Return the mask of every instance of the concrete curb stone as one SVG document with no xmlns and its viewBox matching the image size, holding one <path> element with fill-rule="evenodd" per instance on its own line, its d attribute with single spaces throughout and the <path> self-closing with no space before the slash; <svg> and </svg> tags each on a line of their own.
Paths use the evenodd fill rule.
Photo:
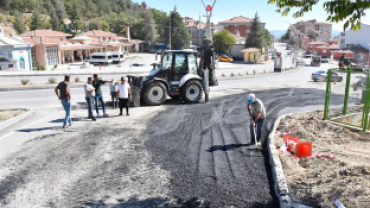
<svg viewBox="0 0 370 208">
<path fill-rule="evenodd" d="M 13 110 L 24 110 L 28 111 L 24 113 L 15 117 L 14 117 L 2 122 L 0 122 L 0 129 L 2 129 L 6 127 L 14 124 L 19 121 L 29 117 L 29 116 L 33 114 L 33 109 L 24 109 L 18 108 Z"/>
<path fill-rule="evenodd" d="M 311 207 L 307 206 L 299 204 L 300 203 L 293 202 L 289 196 L 289 192 L 287 184 L 280 160 L 278 151 L 275 146 L 274 144 L 274 140 L 275 132 L 281 120 L 281 119 L 285 118 L 290 115 L 295 114 L 293 113 L 289 114 L 287 114 L 279 117 L 275 122 L 272 128 L 273 128 L 271 132 L 268 136 L 268 149 L 269 159 L 271 167 L 273 173 L 274 187 L 275 193 L 279 200 L 280 206 L 282 208 L 313 208 Z"/>
<path fill-rule="evenodd" d="M 0 72 L 0 76 L 5 77 L 9 77 L 28 76 L 60 76 L 66 74 L 68 74 L 72 76 L 79 75 L 91 75 L 95 73 L 99 73 L 97 74 L 102 75 L 123 74 L 129 74 L 127 73 L 134 74 L 139 74 L 147 72 L 147 70 L 133 71 L 136 68 L 134 68 L 129 70 L 125 69 L 128 71 L 100 71 L 102 70 L 97 71 L 97 70 L 85 72 L 81 72 L 65 71 L 56 72 L 52 73 L 53 72 L 49 73 L 41 74 L 43 73 L 37 74 L 24 74 L 15 72 L 14 74 L 1 74 Z"/>
<path fill-rule="evenodd" d="M 29 90 L 33 90 L 50 89 L 54 89 L 56 86 L 57 85 L 53 86 L 49 85 L 47 86 L 40 86 L 24 87 L 16 87 L 4 88 L 0 88 L 0 92 L 17 91 Z M 70 85 L 70 88 L 77 88 L 82 87 L 85 85 L 83 84 L 72 85 L 74 84 Z"/>
</svg>

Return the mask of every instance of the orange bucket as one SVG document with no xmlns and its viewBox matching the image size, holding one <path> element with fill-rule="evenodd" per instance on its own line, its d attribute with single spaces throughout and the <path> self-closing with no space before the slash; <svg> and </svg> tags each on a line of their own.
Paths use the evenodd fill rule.
<svg viewBox="0 0 370 208">
<path fill-rule="evenodd" d="M 296 156 L 300 158 L 305 157 L 310 157 L 312 154 L 312 142 L 306 142 L 300 143 L 300 138 L 296 137 L 286 134 L 283 140 L 286 143 L 287 147 L 287 151 L 294 153 Z"/>
</svg>

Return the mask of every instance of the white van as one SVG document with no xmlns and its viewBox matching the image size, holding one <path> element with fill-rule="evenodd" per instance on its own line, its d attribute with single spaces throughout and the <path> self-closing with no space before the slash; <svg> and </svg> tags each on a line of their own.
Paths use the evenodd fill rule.
<svg viewBox="0 0 370 208">
<path fill-rule="evenodd" d="M 120 52 L 111 52 L 113 56 L 113 63 L 119 63 L 124 62 L 124 54 Z"/>
<path fill-rule="evenodd" d="M 109 64 L 113 63 L 113 56 L 111 52 L 101 52 L 103 53 L 96 52 L 91 54 L 89 59 L 89 63 L 100 63 Z"/>
</svg>

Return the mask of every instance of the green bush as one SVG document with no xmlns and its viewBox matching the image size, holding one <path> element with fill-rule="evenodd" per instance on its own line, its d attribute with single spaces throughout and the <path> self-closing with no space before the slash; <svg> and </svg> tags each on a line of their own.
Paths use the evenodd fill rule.
<svg viewBox="0 0 370 208">
<path fill-rule="evenodd" d="M 22 79 L 21 82 L 23 85 L 27 85 L 30 81 L 30 80 L 26 78 L 27 79 Z"/>
<path fill-rule="evenodd" d="M 231 73 L 230 76 L 233 77 L 234 75 L 234 73 Z"/>
<path fill-rule="evenodd" d="M 55 70 L 58 66 L 58 64 L 55 64 L 54 67 Z"/>
<path fill-rule="evenodd" d="M 80 78 L 78 77 L 77 78 L 76 76 L 75 81 L 77 84 L 80 80 Z"/>
<path fill-rule="evenodd" d="M 246 75 L 249 75 L 249 71 L 248 72 L 247 70 Z"/>
<path fill-rule="evenodd" d="M 7 20 L 13 24 L 14 20 L 13 16 L 8 16 Z"/>
<path fill-rule="evenodd" d="M 38 68 L 39 70 L 44 71 L 46 70 L 46 67 L 44 65 L 40 65 Z"/>
<path fill-rule="evenodd" d="M 52 77 L 50 78 L 49 79 L 49 83 L 52 84 L 56 83 L 57 79 L 53 77 Z"/>
<path fill-rule="evenodd" d="M 256 75 L 256 70 L 253 70 L 253 74 Z"/>
</svg>

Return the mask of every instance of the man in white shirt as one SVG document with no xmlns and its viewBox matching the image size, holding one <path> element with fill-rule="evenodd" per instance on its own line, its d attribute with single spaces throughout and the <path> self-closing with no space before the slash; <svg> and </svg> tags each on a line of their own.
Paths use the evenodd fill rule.
<svg viewBox="0 0 370 208">
<path fill-rule="evenodd" d="M 87 82 L 84 86 L 85 94 L 85 98 L 88 105 L 88 118 L 94 120 L 92 121 L 96 121 L 96 120 L 93 114 L 93 108 L 95 96 L 95 89 L 92 85 L 92 77 L 88 77 L 88 81 Z"/>
<path fill-rule="evenodd" d="M 132 93 L 130 87 L 130 86 L 127 82 L 126 84 L 126 79 L 123 77 L 121 77 L 121 82 L 118 86 L 117 92 L 116 93 L 116 97 L 118 101 L 119 99 L 120 114 L 119 114 L 121 117 L 122 113 L 123 107 L 126 107 L 126 112 L 128 117 L 129 115 L 129 101 L 132 97 Z"/>
<path fill-rule="evenodd" d="M 254 130 L 256 129 L 257 133 L 256 137 L 257 143 L 256 145 L 261 145 L 261 141 L 262 129 L 263 125 L 266 115 L 266 110 L 261 100 L 257 99 L 255 95 L 253 94 L 249 94 L 248 97 L 248 104 L 247 106 L 250 118 L 250 131 L 252 140 L 254 140 L 255 134 Z"/>
</svg>

